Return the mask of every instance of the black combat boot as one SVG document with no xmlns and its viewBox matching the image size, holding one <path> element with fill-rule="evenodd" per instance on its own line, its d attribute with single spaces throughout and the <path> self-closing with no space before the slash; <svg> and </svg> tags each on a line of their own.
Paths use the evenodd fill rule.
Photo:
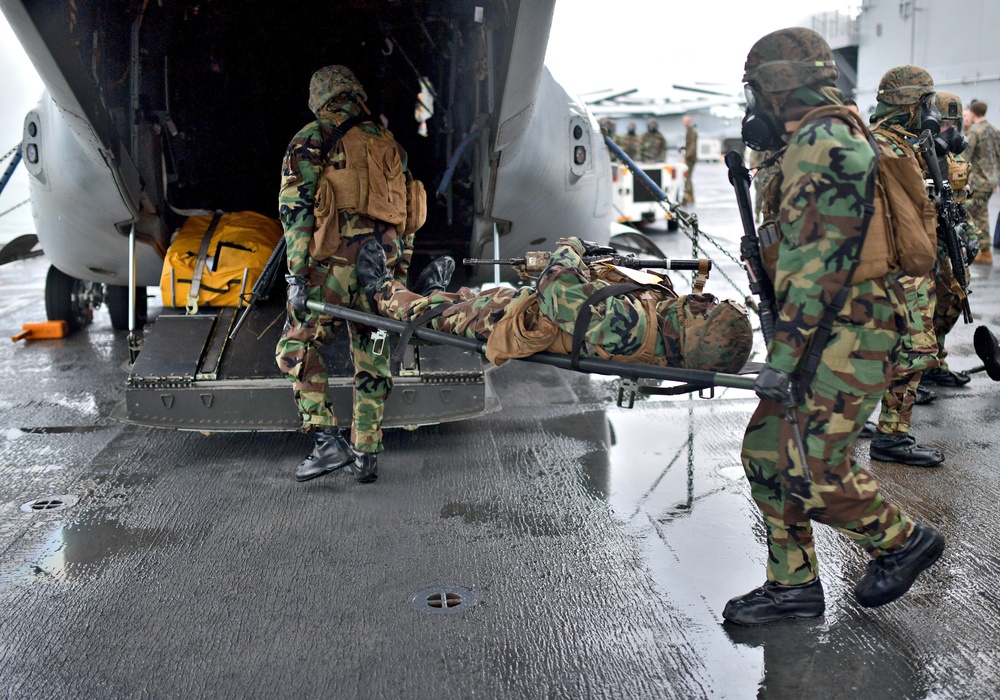
<svg viewBox="0 0 1000 700">
<path fill-rule="evenodd" d="M 919 445 L 911 435 L 887 435 L 880 432 L 873 437 L 870 449 L 870 458 L 877 461 L 894 462 L 911 466 L 924 467 L 936 466 L 944 461 L 944 454 L 939 448 Z"/>
<path fill-rule="evenodd" d="M 723 616 L 727 621 L 740 625 L 759 625 L 782 620 L 788 618 L 813 618 L 822 615 L 825 610 L 824 592 L 819 578 L 804 584 L 788 585 L 768 581 L 762 586 L 744 595 L 731 599 L 724 608 Z"/>
<path fill-rule="evenodd" d="M 971 377 L 965 372 L 957 372 L 950 370 L 943 370 L 939 368 L 922 373 L 921 385 L 928 384 L 933 384 L 946 387 L 958 387 L 966 385 L 971 381 Z"/>
<path fill-rule="evenodd" d="M 378 308 L 374 298 L 375 294 L 393 279 L 387 269 L 387 260 L 384 248 L 376 239 L 370 239 L 363 244 L 358 251 L 355 263 L 359 284 L 367 295 L 373 310 Z"/>
<path fill-rule="evenodd" d="M 874 421 L 868 420 L 864 425 L 862 429 L 859 434 L 859 438 L 873 438 L 877 433 L 877 425 Z"/>
<path fill-rule="evenodd" d="M 456 266 L 455 260 L 449 256 L 442 256 L 429 263 L 422 271 L 413 286 L 412 291 L 421 296 L 427 296 L 435 292 L 444 292 L 450 282 Z"/>
<path fill-rule="evenodd" d="M 315 434 L 315 444 L 313 450 L 298 467 L 295 474 L 296 480 L 301 482 L 313 479 L 343 467 L 353 462 L 356 455 L 338 427 L 316 429 Z"/>
<path fill-rule="evenodd" d="M 915 405 L 926 405 L 936 400 L 937 394 L 926 386 L 919 383 L 915 393 Z"/>
<path fill-rule="evenodd" d="M 876 607 L 894 601 L 908 591 L 920 573 L 935 563 L 941 555 L 945 546 L 944 536 L 935 529 L 925 525 L 917 524 L 914 531 L 904 545 L 879 556 L 870 562 L 867 571 L 855 588 L 855 594 L 858 601 L 863 607 Z"/>
<path fill-rule="evenodd" d="M 978 326 L 974 333 L 974 347 L 977 354 L 984 364 L 985 369 L 989 377 L 994 381 L 1000 381 L 1000 344 L 992 333 L 986 326 Z"/>
<path fill-rule="evenodd" d="M 378 472 L 377 453 L 360 453 L 356 453 L 353 462 L 347 466 L 347 470 L 359 483 L 370 483 L 378 480 Z"/>
</svg>

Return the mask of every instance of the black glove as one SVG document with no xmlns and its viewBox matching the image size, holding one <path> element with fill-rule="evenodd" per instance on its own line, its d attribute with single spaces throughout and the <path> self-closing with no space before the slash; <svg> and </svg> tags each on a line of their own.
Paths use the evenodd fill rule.
<svg viewBox="0 0 1000 700">
<path fill-rule="evenodd" d="M 613 248 L 609 246 L 605 246 L 597 243 L 580 239 L 584 247 L 584 257 L 606 256 L 615 255 L 617 251 Z"/>
<path fill-rule="evenodd" d="M 288 285 L 288 300 L 292 308 L 300 312 L 308 312 L 308 307 L 306 303 L 308 298 L 308 281 L 306 277 L 291 275 L 286 275 L 285 278 Z"/>
<path fill-rule="evenodd" d="M 978 237 L 973 236 L 969 236 L 965 245 L 966 264 L 971 265 L 980 252 Z"/>
<path fill-rule="evenodd" d="M 754 383 L 754 391 L 761 400 L 772 400 L 786 406 L 791 402 L 791 378 L 789 374 L 783 371 L 775 369 L 766 365 L 759 373 Z"/>
</svg>

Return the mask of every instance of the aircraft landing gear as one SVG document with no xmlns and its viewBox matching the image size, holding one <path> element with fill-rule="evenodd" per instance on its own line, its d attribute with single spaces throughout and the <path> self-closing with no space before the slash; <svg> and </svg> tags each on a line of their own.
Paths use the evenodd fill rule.
<svg viewBox="0 0 1000 700">
<path fill-rule="evenodd" d="M 129 330 L 129 290 L 127 286 L 121 285 L 106 285 L 105 300 L 114 330 L 118 331 Z M 141 329 L 147 320 L 147 299 L 145 287 L 137 287 L 136 292 L 136 328 Z"/>
<path fill-rule="evenodd" d="M 70 334 L 80 330 L 92 322 L 94 311 L 100 307 L 104 299 L 104 284 L 80 280 L 66 274 L 51 265 L 47 275 L 45 291 L 46 314 L 49 321 L 66 320 Z"/>
</svg>

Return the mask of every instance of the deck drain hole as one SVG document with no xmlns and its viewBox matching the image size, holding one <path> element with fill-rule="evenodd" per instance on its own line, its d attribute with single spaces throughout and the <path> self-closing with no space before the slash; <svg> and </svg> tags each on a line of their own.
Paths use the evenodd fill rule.
<svg viewBox="0 0 1000 700">
<path fill-rule="evenodd" d="M 439 585 L 426 588 L 415 593 L 411 599 L 411 605 L 418 611 L 435 614 L 442 614 L 463 612 L 478 603 L 478 596 L 473 590 L 464 587 Z"/>
<path fill-rule="evenodd" d="M 24 512 L 44 512 L 62 510 L 76 505 L 79 500 L 77 496 L 69 495 L 56 495 L 36 499 L 25 503 L 20 506 L 20 510 Z"/>
</svg>

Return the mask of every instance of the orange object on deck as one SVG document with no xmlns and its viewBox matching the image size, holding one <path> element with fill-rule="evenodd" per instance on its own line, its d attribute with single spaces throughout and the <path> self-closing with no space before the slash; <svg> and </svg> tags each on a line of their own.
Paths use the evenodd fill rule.
<svg viewBox="0 0 1000 700">
<path fill-rule="evenodd" d="M 20 340 L 29 340 L 52 339 L 65 337 L 68 333 L 68 323 L 64 320 L 51 321 L 23 324 L 21 332 L 11 338 L 14 343 Z"/>
</svg>

